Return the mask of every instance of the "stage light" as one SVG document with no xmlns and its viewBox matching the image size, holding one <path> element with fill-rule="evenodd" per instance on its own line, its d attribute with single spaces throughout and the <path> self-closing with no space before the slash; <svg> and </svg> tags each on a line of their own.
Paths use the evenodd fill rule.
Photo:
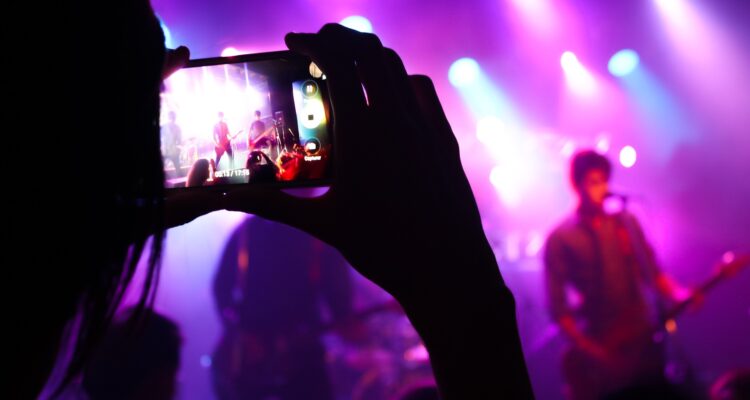
<svg viewBox="0 0 750 400">
<path fill-rule="evenodd" d="M 567 51 L 562 54 L 560 59 L 560 63 L 565 75 L 568 86 L 573 92 L 584 95 L 588 95 L 593 94 L 595 87 L 595 82 L 593 77 L 589 71 L 584 67 L 573 52 Z"/>
<path fill-rule="evenodd" d="M 595 148 L 598 153 L 602 154 L 606 154 L 609 150 L 610 146 L 610 142 L 609 137 L 605 133 L 601 133 L 597 139 L 596 141 Z"/>
<path fill-rule="evenodd" d="M 364 33 L 373 33 L 373 27 L 371 23 L 366 17 L 354 15 L 345 18 L 341 20 L 340 24 L 348 28 Z"/>
<path fill-rule="evenodd" d="M 480 67 L 476 60 L 469 58 L 462 58 L 452 63 L 449 70 L 449 80 L 453 86 L 460 88 L 462 87 L 466 87 L 477 81 L 480 74 Z"/>
<path fill-rule="evenodd" d="M 561 57 L 561 66 L 565 71 L 575 68 L 579 63 L 577 56 L 573 52 L 569 51 L 565 51 Z"/>
<path fill-rule="evenodd" d="M 568 158 L 572 156 L 576 149 L 576 146 L 574 142 L 570 140 L 567 140 L 564 144 L 560 150 L 560 154 L 565 157 Z"/>
<path fill-rule="evenodd" d="M 233 47 L 228 47 L 223 50 L 222 49 L 221 56 L 224 57 L 230 57 L 235 56 L 241 54 L 241 52 L 240 51 Z"/>
<path fill-rule="evenodd" d="M 164 22 L 157 16 L 161 29 L 162 29 L 165 40 L 165 46 L 168 48 L 174 48 L 174 44 L 173 44 L 171 32 Z"/>
<path fill-rule="evenodd" d="M 638 53 L 630 49 L 623 49 L 614 54 L 610 59 L 608 63 L 608 69 L 611 74 L 617 77 L 623 77 L 628 75 L 634 71 L 638 67 L 640 60 Z"/>
<path fill-rule="evenodd" d="M 492 145 L 496 143 L 500 137 L 500 136 L 506 129 L 506 124 L 501 119 L 491 116 L 489 117 L 485 117 L 480 119 L 477 124 L 477 130 L 476 135 L 478 140 L 486 145 Z"/>
<path fill-rule="evenodd" d="M 626 168 L 632 168 L 635 164 L 637 159 L 637 155 L 636 151 L 633 147 L 628 145 L 623 147 L 620 152 L 619 157 L 620 162 L 622 166 Z"/>
<path fill-rule="evenodd" d="M 684 0 L 653 0 L 656 5 L 663 13 L 668 14 L 675 18 L 684 18 L 686 13 L 686 6 Z"/>
</svg>

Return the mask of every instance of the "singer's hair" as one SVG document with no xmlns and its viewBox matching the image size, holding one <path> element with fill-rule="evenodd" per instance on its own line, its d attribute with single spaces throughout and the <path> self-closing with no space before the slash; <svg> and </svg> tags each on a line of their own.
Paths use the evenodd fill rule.
<svg viewBox="0 0 750 400">
<path fill-rule="evenodd" d="M 592 150 L 585 150 L 579 152 L 572 158 L 570 170 L 570 177 L 572 185 L 577 188 L 579 187 L 587 173 L 592 170 L 601 170 L 606 176 L 608 181 L 610 177 L 612 168 L 611 162 L 604 156 Z"/>
</svg>

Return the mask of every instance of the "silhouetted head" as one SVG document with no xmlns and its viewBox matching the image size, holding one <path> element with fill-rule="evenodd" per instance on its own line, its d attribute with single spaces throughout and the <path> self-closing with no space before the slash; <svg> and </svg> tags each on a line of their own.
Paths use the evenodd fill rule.
<svg viewBox="0 0 750 400">
<path fill-rule="evenodd" d="M 193 164 L 188 172 L 187 179 L 185 187 L 199 187 L 204 185 L 206 181 L 210 178 L 210 162 L 205 159 L 197 159 Z"/>
</svg>

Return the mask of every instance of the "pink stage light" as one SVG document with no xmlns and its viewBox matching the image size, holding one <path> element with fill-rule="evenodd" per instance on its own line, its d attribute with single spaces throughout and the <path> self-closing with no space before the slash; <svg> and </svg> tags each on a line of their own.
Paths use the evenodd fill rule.
<svg viewBox="0 0 750 400">
<path fill-rule="evenodd" d="M 240 51 L 233 47 L 228 47 L 223 50 L 222 49 L 221 56 L 224 57 L 230 57 L 242 54 Z"/>
<path fill-rule="evenodd" d="M 560 60 L 561 66 L 564 72 L 567 84 L 571 91 L 584 96 L 589 96 L 595 93 L 596 87 L 595 80 L 593 76 L 578 59 L 576 55 L 571 51 L 567 51 L 562 54 Z"/>
<path fill-rule="evenodd" d="M 619 155 L 619 160 L 622 166 L 626 168 L 630 168 L 634 166 L 637 160 L 637 153 L 635 149 L 631 146 L 627 145 L 622 148 Z"/>
</svg>

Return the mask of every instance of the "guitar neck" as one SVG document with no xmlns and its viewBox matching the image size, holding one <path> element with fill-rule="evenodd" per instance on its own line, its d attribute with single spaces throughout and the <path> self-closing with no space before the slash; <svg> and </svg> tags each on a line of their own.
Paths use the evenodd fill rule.
<svg viewBox="0 0 750 400">
<path fill-rule="evenodd" d="M 712 278 L 705 282 L 697 288 L 695 290 L 694 294 L 683 300 L 666 312 L 664 317 L 665 321 L 673 319 L 685 311 L 692 302 L 698 297 L 699 293 L 704 293 L 712 288 L 722 279 L 722 275 L 716 275 L 712 277 Z"/>
<path fill-rule="evenodd" d="M 693 294 L 676 305 L 665 314 L 665 322 L 674 318 L 686 310 L 688 307 L 697 297 L 706 293 L 713 288 L 724 279 L 738 272 L 742 268 L 746 267 L 750 262 L 750 257 L 747 255 L 742 255 L 724 265 L 706 281 L 699 285 L 693 290 Z M 736 272 L 728 272 L 734 270 Z"/>
</svg>

